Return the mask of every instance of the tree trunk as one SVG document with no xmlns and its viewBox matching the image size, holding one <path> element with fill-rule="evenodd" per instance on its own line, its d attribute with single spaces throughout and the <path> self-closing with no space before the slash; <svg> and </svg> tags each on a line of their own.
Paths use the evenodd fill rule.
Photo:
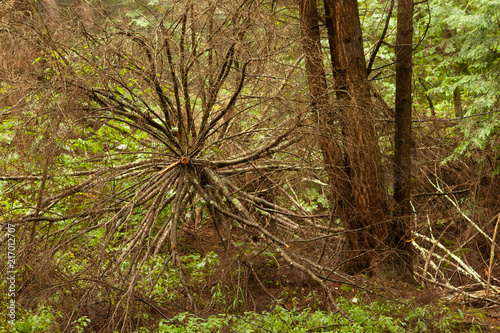
<svg viewBox="0 0 500 333">
<path fill-rule="evenodd" d="M 463 111 L 461 97 L 461 89 L 458 87 L 457 86 L 454 90 L 453 95 L 454 106 L 455 112 L 455 116 L 456 118 L 460 118 L 463 117 Z"/>
<path fill-rule="evenodd" d="M 336 167 L 336 176 L 329 179 L 338 193 L 338 207 L 342 222 L 346 229 L 354 257 L 349 266 L 351 273 L 360 272 L 369 268 L 374 251 L 385 247 L 388 234 L 386 224 L 388 210 L 387 197 L 384 177 L 380 167 L 381 163 L 380 152 L 372 111 L 373 106 L 370 93 L 370 87 L 367 77 L 361 27 L 359 19 L 358 4 L 356 0 L 325 0 L 325 10 L 328 17 L 325 22 L 328 29 L 334 77 L 337 85 L 336 94 L 339 113 L 339 121 L 342 133 L 343 163 Z"/>
<path fill-rule="evenodd" d="M 392 240 L 392 247 L 395 251 L 392 257 L 393 266 L 399 276 L 411 279 L 413 275 L 412 262 L 411 229 L 411 209 L 410 200 L 411 178 L 411 155 L 412 147 L 411 130 L 412 108 L 412 66 L 413 12 L 413 0 L 398 0 L 398 12 L 396 46 L 396 88 L 395 111 L 395 150 L 394 157 L 395 161 L 394 178 L 394 197 L 396 205 L 394 211 L 395 219 L 391 230 Z"/>
<path fill-rule="evenodd" d="M 337 167 L 342 164 L 342 155 L 340 147 L 337 141 L 335 141 L 336 119 L 335 113 L 330 103 L 328 93 L 327 84 L 320 45 L 320 37 L 318 11 L 315 0 L 299 0 L 299 7 L 303 39 L 303 45 L 310 97 L 311 99 L 312 115 L 318 115 L 316 120 L 319 134 L 318 138 L 320 147 L 322 151 L 325 167 L 332 184 L 334 179 L 339 179 Z"/>
</svg>

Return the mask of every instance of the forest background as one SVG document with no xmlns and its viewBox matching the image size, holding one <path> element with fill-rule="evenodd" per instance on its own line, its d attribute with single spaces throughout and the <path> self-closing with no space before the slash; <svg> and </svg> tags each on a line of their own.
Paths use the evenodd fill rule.
<svg viewBox="0 0 500 333">
<path fill-rule="evenodd" d="M 325 0 L 137 1 L 44 1 L 7 0 L 0 3 L 0 181 L 2 320 L 4 332 L 409 332 L 499 331 L 500 277 L 498 229 L 500 222 L 500 115 L 500 1 Z"/>
</svg>

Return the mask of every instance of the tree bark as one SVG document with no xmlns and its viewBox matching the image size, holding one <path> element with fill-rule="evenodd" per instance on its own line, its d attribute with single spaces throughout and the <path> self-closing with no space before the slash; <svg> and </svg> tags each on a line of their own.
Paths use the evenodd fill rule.
<svg viewBox="0 0 500 333">
<path fill-rule="evenodd" d="M 455 116 L 456 118 L 460 118 L 463 117 L 463 110 L 461 98 L 461 89 L 458 87 L 457 86 L 454 90 L 453 95 L 454 106 L 455 112 Z"/>
<path fill-rule="evenodd" d="M 318 11 L 317 7 L 316 0 L 299 0 L 299 7 L 303 40 L 302 40 L 310 96 L 311 100 L 312 115 L 317 115 L 317 126 L 319 133 L 319 144 L 322 151 L 325 167 L 330 180 L 338 178 L 338 171 L 336 167 L 342 164 L 340 147 L 337 141 L 335 141 L 336 117 L 333 109 L 330 103 L 326 78 L 320 44 L 320 36 Z"/>
<path fill-rule="evenodd" d="M 394 197 L 396 205 L 394 212 L 395 218 L 392 228 L 392 246 L 395 251 L 392 257 L 396 273 L 403 278 L 409 278 L 413 277 L 412 260 L 411 231 L 411 207 L 410 200 L 411 178 L 411 158 L 412 144 L 411 133 L 412 105 L 412 67 L 413 13 L 413 0 L 398 0 L 398 12 L 396 46 L 396 87 L 395 110 L 395 150 L 394 157 L 395 161 L 394 178 Z"/>
<path fill-rule="evenodd" d="M 45 9 L 47 17 L 45 18 L 52 24 L 56 22 L 53 22 L 59 20 L 60 16 L 59 15 L 59 9 L 57 4 L 55 0 L 41 0 L 40 2 L 44 9 Z"/>
<path fill-rule="evenodd" d="M 381 169 L 381 158 L 372 110 L 373 106 L 370 91 L 370 85 L 367 78 L 361 27 L 357 0 L 325 0 L 326 23 L 329 37 L 333 71 L 336 84 L 336 94 L 339 122 L 342 134 L 343 164 L 336 166 L 336 174 L 330 180 L 338 195 L 338 207 L 342 222 L 345 226 L 354 257 L 349 266 L 349 270 L 353 273 L 360 272 L 369 268 L 375 251 L 384 248 L 388 235 L 386 223 L 388 207 L 385 178 Z"/>
</svg>

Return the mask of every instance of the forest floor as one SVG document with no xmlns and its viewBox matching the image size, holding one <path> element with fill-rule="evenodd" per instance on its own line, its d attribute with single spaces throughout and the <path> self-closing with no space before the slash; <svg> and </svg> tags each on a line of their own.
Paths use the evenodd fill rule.
<svg viewBox="0 0 500 333">
<path fill-rule="evenodd" d="M 361 274 L 350 277 L 348 281 L 329 277 L 329 286 L 334 290 L 337 304 L 353 322 L 349 323 L 334 317 L 336 311 L 327 305 L 327 297 L 324 291 L 317 283 L 301 272 L 288 266 L 280 260 L 262 253 L 257 254 L 248 252 L 248 246 L 241 246 L 246 252 L 239 251 L 237 242 L 230 250 L 224 249 L 216 242 L 210 242 L 218 237 L 210 227 L 202 231 L 184 230 L 183 236 L 191 247 L 185 250 L 201 253 L 216 253 L 219 261 L 215 271 L 196 288 L 202 304 L 208 305 L 202 310 L 198 309 L 196 318 L 172 313 L 171 326 L 165 326 L 161 332 L 175 332 L 174 328 L 180 332 L 211 331 L 209 323 L 213 319 L 228 316 L 231 320 L 219 322 L 222 332 L 240 332 L 243 324 L 235 322 L 238 317 L 247 316 L 247 330 L 258 332 L 357 332 L 500 332 L 500 305 L 471 299 L 463 295 L 429 283 L 425 285 L 414 285 L 380 276 L 375 270 L 369 274 Z M 225 294 L 215 301 L 214 290 L 224 285 Z M 328 315 L 335 323 L 331 325 L 317 323 L 328 322 Z M 463 285 L 463 290 L 472 290 L 473 286 Z M 314 313 L 319 320 L 310 320 Z M 310 317 L 299 315 L 306 312 Z"/>
</svg>

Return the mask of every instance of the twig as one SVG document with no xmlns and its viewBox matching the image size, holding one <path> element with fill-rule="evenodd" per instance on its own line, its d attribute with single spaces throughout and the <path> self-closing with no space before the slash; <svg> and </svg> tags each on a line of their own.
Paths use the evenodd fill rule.
<svg viewBox="0 0 500 333">
<path fill-rule="evenodd" d="M 371 73 L 374 61 L 379 50 L 386 36 L 387 31 L 392 14 L 393 9 L 395 0 L 392 0 L 390 6 L 389 13 L 388 13 L 384 28 L 379 40 L 376 45 L 374 50 L 369 60 L 367 68 L 367 77 Z"/>
<path fill-rule="evenodd" d="M 500 214 L 498 214 L 498 216 L 496 224 L 494 230 L 491 249 L 489 266 L 488 271 L 488 276 L 486 288 L 486 298 L 489 294 L 489 291 L 491 283 L 492 267 L 493 267 L 494 259 L 495 246 L 496 238 L 500 221 Z"/>
<path fill-rule="evenodd" d="M 437 240 L 435 238 L 433 234 L 432 228 L 429 217 L 427 214 L 427 220 L 431 237 L 433 241 L 431 249 L 429 250 L 427 255 L 425 259 L 425 262 L 423 274 L 425 277 L 428 267 L 429 263 L 435 250 L 437 244 L 444 234 L 453 223 L 449 223 L 446 227 L 441 233 Z"/>
<path fill-rule="evenodd" d="M 423 196 L 438 196 L 443 195 L 458 194 L 465 193 L 471 191 L 468 189 L 464 190 L 460 190 L 448 192 L 436 192 L 438 193 L 432 192 L 419 193 L 411 196 L 414 197 L 412 198 Z"/>
<path fill-rule="evenodd" d="M 474 299 L 486 301 L 491 303 L 500 305 L 500 301 L 495 300 L 493 299 L 475 295 L 464 291 L 459 288 L 455 287 L 448 283 L 441 283 L 437 281 L 429 279 L 423 276 L 419 276 L 420 278 L 438 286 L 451 290 L 466 297 L 472 298 Z M 420 274 L 416 273 L 414 273 L 418 275 Z"/>
<path fill-rule="evenodd" d="M 275 249 L 290 265 L 309 275 L 313 280 L 320 284 L 327 294 L 329 300 L 331 304 L 343 317 L 347 319 L 352 323 L 353 321 L 348 314 L 341 309 L 335 301 L 331 292 L 324 280 L 319 277 L 313 272 L 304 266 L 294 260 L 279 247 L 276 246 Z"/>
<path fill-rule="evenodd" d="M 189 290 L 189 288 L 184 276 L 182 265 L 180 258 L 176 250 L 175 251 L 174 249 L 172 254 L 174 257 L 178 267 L 179 278 L 183 286 L 187 296 L 190 302 L 191 307 L 195 313 L 197 312 L 196 308 L 196 304 Z"/>
<path fill-rule="evenodd" d="M 412 242 L 413 247 L 421 253 L 422 258 L 424 258 L 429 265 L 435 270 L 436 274 L 436 275 L 440 274 L 442 279 L 446 281 L 446 278 L 443 273 L 435 263 L 431 259 L 427 260 L 428 255 L 428 251 L 426 254 L 426 249 L 421 246 L 415 241 Z M 431 253 L 431 256 L 435 256 L 442 260 L 444 259 L 440 257 Z M 424 272 L 427 276 L 427 274 L 432 275 L 427 271 L 429 270 L 424 270 Z M 434 276 L 433 281 L 437 280 Z"/>
<path fill-rule="evenodd" d="M 180 160 L 168 166 L 159 172 L 158 174 L 161 175 L 165 173 L 174 167 L 180 164 Z"/>
<path fill-rule="evenodd" d="M 490 236 L 485 232 L 463 212 L 455 200 L 453 200 L 446 194 L 444 194 L 445 198 L 453 204 L 456 208 L 459 213 L 475 228 L 488 240 L 493 243 L 493 247 L 495 244 Z M 429 177 L 427 177 L 428 181 L 441 193 L 445 193 L 444 192 L 439 185 L 437 181 L 436 180 L 436 184 L 435 184 L 431 181 Z M 499 246 L 498 243 L 497 246 Z"/>
<path fill-rule="evenodd" d="M 140 296 L 132 292 L 127 292 L 127 291 L 120 288 L 114 286 L 104 281 L 96 279 L 90 278 L 78 278 L 71 281 L 90 281 L 99 283 L 104 285 L 112 289 L 125 293 L 129 293 L 134 297 L 146 304 L 154 310 L 165 319 L 169 319 L 169 317 L 168 317 L 164 314 L 156 307 L 147 300 Z"/>
<path fill-rule="evenodd" d="M 248 261 L 245 261 L 244 264 L 249 267 L 254 277 L 264 292 L 274 301 L 279 304 L 280 302 L 280 300 L 275 297 L 264 285 L 260 279 L 258 275 L 253 267 L 252 263 Z M 287 310 L 291 310 L 289 309 L 287 308 Z"/>
<path fill-rule="evenodd" d="M 234 208 L 244 216 L 243 218 L 228 211 L 222 208 L 214 202 L 211 202 L 212 205 L 223 214 L 234 219 L 239 222 L 240 222 L 257 229 L 264 235 L 268 238 L 281 245 L 289 249 L 289 246 L 285 242 L 269 232 L 269 231 L 256 222 L 252 216 L 239 200 L 229 192 L 226 186 L 221 179 L 219 179 L 215 173 L 211 170 L 207 170 L 206 173 L 214 183 L 218 186 L 222 193 L 226 198 L 234 207 Z"/>
<path fill-rule="evenodd" d="M 227 167 L 228 166 L 236 165 L 254 160 L 261 157 L 268 156 L 276 152 L 284 149 L 300 141 L 300 137 L 291 139 L 287 141 L 285 139 L 297 128 L 300 123 L 298 119 L 296 119 L 294 124 L 285 132 L 267 144 L 254 150 L 250 151 L 238 156 L 233 157 L 230 159 L 214 161 L 210 161 L 210 166 L 213 168 Z"/>
<path fill-rule="evenodd" d="M 461 271 L 479 283 L 484 285 L 484 281 L 478 273 L 472 268 L 466 264 L 457 256 L 448 249 L 438 241 L 435 241 L 437 246 L 441 249 L 458 263 L 456 266 L 458 271 Z M 415 232 L 414 235 L 423 239 L 433 244 L 433 239 L 419 233 Z M 439 257 L 439 255 L 435 253 L 432 253 L 433 256 Z M 440 257 L 441 260 L 445 258 Z"/>
</svg>

